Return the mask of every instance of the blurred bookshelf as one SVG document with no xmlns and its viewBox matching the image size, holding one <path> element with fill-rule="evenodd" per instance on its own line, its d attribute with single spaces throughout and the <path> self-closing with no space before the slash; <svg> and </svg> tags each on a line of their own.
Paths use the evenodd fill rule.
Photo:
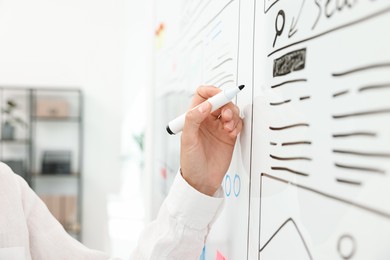
<svg viewBox="0 0 390 260">
<path fill-rule="evenodd" d="M 81 216 L 82 212 L 82 172 L 83 150 L 83 100 L 82 93 L 79 89 L 55 88 L 32 88 L 0 87 L 1 112 L 0 117 L 0 160 L 8 165 L 18 174 L 24 178 L 45 203 L 52 214 L 63 226 L 68 233 L 80 241 L 82 234 Z"/>
</svg>

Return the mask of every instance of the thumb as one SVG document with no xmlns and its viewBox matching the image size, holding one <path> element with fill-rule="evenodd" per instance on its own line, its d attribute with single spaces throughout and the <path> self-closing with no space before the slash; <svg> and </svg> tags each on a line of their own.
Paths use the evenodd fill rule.
<svg viewBox="0 0 390 260">
<path fill-rule="evenodd" d="M 211 109 L 211 104 L 207 101 L 205 101 L 191 110 L 187 112 L 185 120 L 185 122 L 183 130 L 183 134 L 187 134 L 187 138 L 194 138 L 198 133 L 199 128 L 202 122 L 210 115 Z"/>
</svg>

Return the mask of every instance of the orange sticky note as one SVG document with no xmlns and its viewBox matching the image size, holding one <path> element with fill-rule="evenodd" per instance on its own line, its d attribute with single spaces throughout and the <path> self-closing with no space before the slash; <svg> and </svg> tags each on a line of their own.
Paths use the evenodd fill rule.
<svg viewBox="0 0 390 260">
<path fill-rule="evenodd" d="M 216 260 L 228 260 L 222 255 L 223 254 L 218 251 L 217 252 L 216 256 Z"/>
</svg>

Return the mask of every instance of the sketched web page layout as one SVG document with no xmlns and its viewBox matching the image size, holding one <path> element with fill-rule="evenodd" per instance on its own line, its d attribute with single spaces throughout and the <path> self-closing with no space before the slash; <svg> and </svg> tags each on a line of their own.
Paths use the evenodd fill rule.
<svg viewBox="0 0 390 260">
<path fill-rule="evenodd" d="M 387 244 L 380 241 L 390 241 L 390 205 L 389 201 L 390 169 L 390 102 L 390 39 L 383 30 L 390 21 L 390 6 L 388 1 L 263 1 L 256 1 L 254 46 L 263 46 L 254 48 L 254 88 L 253 133 L 262 133 L 253 137 L 253 157 L 260 159 L 252 161 L 253 176 L 251 185 L 260 185 L 254 190 L 260 198 L 259 205 L 251 205 L 251 228 L 259 228 L 259 239 L 251 238 L 250 259 L 387 259 L 390 254 Z M 252 214 L 257 208 L 258 216 Z M 258 241 L 257 249 L 253 241 Z"/>
</svg>

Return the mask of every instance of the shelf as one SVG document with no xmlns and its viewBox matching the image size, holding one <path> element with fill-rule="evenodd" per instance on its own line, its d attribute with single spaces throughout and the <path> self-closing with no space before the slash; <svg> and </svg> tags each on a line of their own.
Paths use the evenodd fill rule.
<svg viewBox="0 0 390 260">
<path fill-rule="evenodd" d="M 41 117 L 33 116 L 33 120 L 34 119 L 39 122 L 80 122 L 81 120 L 81 118 L 79 117 Z"/>
<path fill-rule="evenodd" d="M 32 181 L 35 190 L 37 194 L 42 195 L 79 195 L 79 187 L 80 183 L 77 176 L 66 175 L 54 176 L 42 175 L 40 176 L 33 176 Z"/>
<path fill-rule="evenodd" d="M 4 139 L 0 139 L 1 144 L 2 143 L 17 144 L 29 144 L 30 142 L 30 140 L 26 139 L 16 139 L 12 140 Z"/>
<path fill-rule="evenodd" d="M 67 232 L 77 239 L 81 239 L 82 231 L 80 226 L 83 211 L 82 202 L 83 189 L 82 184 L 83 134 L 83 94 L 80 89 L 72 88 L 24 88 L 0 87 L 0 104 L 4 104 L 7 100 L 11 100 L 18 104 L 16 114 L 27 123 L 26 129 L 19 133 L 19 129 L 15 129 L 19 134 L 12 140 L 5 140 L 0 137 L 0 160 L 17 157 L 19 159 L 10 159 L 6 162 L 17 172 L 22 173 L 35 193 L 42 197 L 61 197 L 61 203 L 54 203 L 53 208 L 56 212 L 55 216 L 64 226 Z M 42 164 L 44 157 L 44 151 L 57 151 L 65 150 L 71 152 L 71 172 L 67 174 L 55 174 L 55 168 L 51 168 L 53 174 L 42 174 Z M 76 213 L 72 213 L 71 222 L 64 221 L 68 218 L 63 208 L 58 209 L 63 201 L 62 197 L 72 197 L 72 204 Z M 0 114 L 0 126 L 8 118 Z M 51 198 L 44 202 L 50 204 L 56 199 Z M 51 160 L 55 162 L 62 159 L 55 156 Z M 20 89 L 24 92 L 14 92 Z"/>
<path fill-rule="evenodd" d="M 34 173 L 33 175 L 32 173 L 32 178 L 37 178 L 48 179 L 53 178 L 51 179 L 60 178 L 77 178 L 80 176 L 76 173 L 68 174 L 48 174 Z"/>
</svg>

